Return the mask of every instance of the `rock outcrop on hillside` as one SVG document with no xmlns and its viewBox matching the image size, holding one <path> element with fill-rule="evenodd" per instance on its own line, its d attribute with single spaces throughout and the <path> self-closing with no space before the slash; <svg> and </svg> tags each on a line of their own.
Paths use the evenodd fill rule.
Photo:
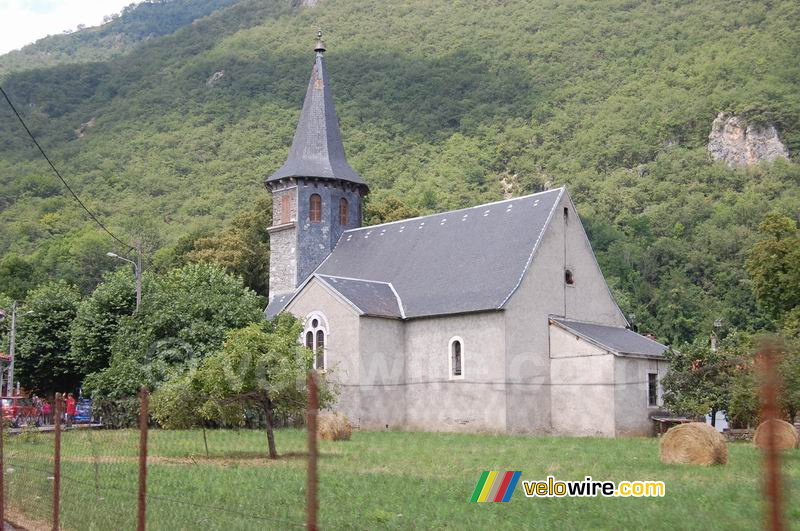
<svg viewBox="0 0 800 531">
<path fill-rule="evenodd" d="M 788 149 L 781 139 L 775 125 L 770 123 L 748 123 L 741 117 L 725 112 L 720 112 L 712 124 L 712 129 L 709 135 L 708 150 L 713 160 L 722 160 L 730 167 L 737 167 L 753 165 L 765 161 L 773 161 L 779 158 L 789 158 Z"/>
</svg>

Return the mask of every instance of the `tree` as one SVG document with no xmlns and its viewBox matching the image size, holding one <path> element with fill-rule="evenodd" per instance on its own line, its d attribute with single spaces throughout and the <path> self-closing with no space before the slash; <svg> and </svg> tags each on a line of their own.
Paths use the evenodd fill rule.
<svg viewBox="0 0 800 531">
<path fill-rule="evenodd" d="M 121 317 L 133 315 L 135 308 L 135 278 L 126 267 L 125 269 L 105 275 L 104 280 L 94 291 L 91 296 L 81 302 L 78 308 L 76 317 L 71 326 L 70 344 L 74 361 L 81 374 L 86 375 L 106 368 L 110 362 L 112 343 L 119 328 Z M 142 291 L 149 292 L 150 276 L 146 275 L 144 280 L 145 286 Z"/>
<path fill-rule="evenodd" d="M 283 314 L 270 322 L 263 321 L 230 332 L 223 348 L 217 353 L 205 359 L 196 371 L 192 370 L 168 383 L 154 395 L 154 416 L 166 427 L 189 427 L 198 425 L 201 419 L 231 425 L 243 425 L 246 408 L 257 408 L 265 414 L 269 459 L 278 457 L 274 436 L 274 419 L 276 414 L 299 415 L 304 411 L 306 404 L 305 378 L 313 365 L 313 354 L 297 342 L 302 329 L 301 323 L 291 315 Z M 331 402 L 332 393 L 320 378 L 320 405 Z"/>
<path fill-rule="evenodd" d="M 87 377 L 84 387 L 101 396 L 118 397 L 134 395 L 143 384 L 153 389 L 170 377 L 175 370 L 196 363 L 219 350 L 229 330 L 243 327 L 263 319 L 263 301 L 252 291 L 244 286 L 241 279 L 227 273 L 220 266 L 208 264 L 191 264 L 152 278 L 144 295 L 140 311 L 134 315 L 120 317 L 118 327 L 111 345 L 111 363 L 108 368 Z"/>
<path fill-rule="evenodd" d="M 732 334 L 721 341 L 716 351 L 711 349 L 705 337 L 698 338 L 691 345 L 687 344 L 680 351 L 670 350 L 665 354 L 671 369 L 662 382 L 664 390 L 664 402 L 668 409 L 677 414 L 686 414 L 692 416 L 710 415 L 714 426 L 717 412 L 728 410 L 731 394 L 731 382 L 736 370 L 737 364 L 743 363 L 747 344 L 746 339 L 736 334 Z"/>
<path fill-rule="evenodd" d="M 269 241 L 267 229 L 271 224 L 271 200 L 265 196 L 256 200 L 251 211 L 238 215 L 233 221 L 231 227 L 215 234 L 196 239 L 193 243 L 193 248 L 186 253 L 186 259 L 191 262 L 206 263 L 215 263 L 224 267 L 228 272 L 241 276 L 247 287 L 264 296 L 268 295 L 269 277 Z"/>
<path fill-rule="evenodd" d="M 22 386 L 41 393 L 49 393 L 75 390 L 80 382 L 80 372 L 70 352 L 70 326 L 76 315 L 80 296 L 76 288 L 62 281 L 48 283 L 32 291 L 20 313 L 17 328 L 17 357 L 15 361 L 15 374 Z"/>
<path fill-rule="evenodd" d="M 774 318 L 779 319 L 783 314 L 796 308 L 800 299 L 800 232 L 794 220 L 781 214 L 771 213 L 766 216 L 759 228 L 762 239 L 747 252 L 746 266 L 752 280 L 754 292 L 759 302 L 771 313 Z"/>
<path fill-rule="evenodd" d="M 377 196 L 369 199 L 366 203 L 364 213 L 364 221 L 365 225 L 371 225 L 390 222 L 415 217 L 420 215 L 419 210 L 409 206 L 395 195 L 384 194 L 383 196 Z"/>
</svg>

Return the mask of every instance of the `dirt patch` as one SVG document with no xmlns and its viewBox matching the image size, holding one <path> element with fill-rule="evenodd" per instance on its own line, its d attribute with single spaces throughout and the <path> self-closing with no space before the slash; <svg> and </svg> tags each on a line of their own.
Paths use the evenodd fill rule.
<svg viewBox="0 0 800 531">
<path fill-rule="evenodd" d="M 52 525 L 46 522 L 32 519 L 28 517 L 24 514 L 12 508 L 6 508 L 5 513 L 6 521 L 17 530 L 42 531 L 47 531 L 52 529 Z"/>
</svg>

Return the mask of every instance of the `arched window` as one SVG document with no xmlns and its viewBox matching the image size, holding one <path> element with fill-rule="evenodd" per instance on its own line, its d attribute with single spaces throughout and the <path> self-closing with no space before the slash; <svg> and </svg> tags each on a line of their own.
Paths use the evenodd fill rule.
<svg viewBox="0 0 800 531">
<path fill-rule="evenodd" d="M 455 337 L 450 340 L 449 349 L 449 361 L 450 379 L 461 379 L 464 377 L 463 340 L 459 337 Z"/>
<path fill-rule="evenodd" d="M 308 331 L 306 334 L 305 346 L 310 349 L 314 349 L 314 334 L 312 331 Z"/>
<path fill-rule="evenodd" d="M 341 226 L 346 226 L 348 222 L 348 202 L 346 198 L 341 198 L 339 204 L 339 221 Z"/>
<path fill-rule="evenodd" d="M 309 221 L 316 223 L 321 222 L 322 203 L 320 194 L 311 194 L 309 201 Z"/>
<path fill-rule="evenodd" d="M 325 370 L 326 366 L 326 352 L 325 348 L 326 336 L 327 331 L 322 318 L 317 315 L 313 315 L 306 320 L 305 337 L 304 343 L 307 348 L 311 349 L 314 355 L 313 360 L 313 367 L 318 370 Z"/>
<path fill-rule="evenodd" d="M 281 198 L 281 213 L 280 222 L 285 223 L 289 222 L 290 218 L 290 199 L 288 194 L 284 194 Z"/>
<path fill-rule="evenodd" d="M 572 271 L 567 269 L 566 271 L 565 269 L 565 283 L 568 285 L 573 285 L 574 283 L 574 276 L 572 272 Z"/>
<path fill-rule="evenodd" d="M 324 352 L 325 342 L 325 335 L 324 331 L 320 329 L 316 333 L 315 358 L 315 368 L 324 370 L 325 366 Z"/>
</svg>

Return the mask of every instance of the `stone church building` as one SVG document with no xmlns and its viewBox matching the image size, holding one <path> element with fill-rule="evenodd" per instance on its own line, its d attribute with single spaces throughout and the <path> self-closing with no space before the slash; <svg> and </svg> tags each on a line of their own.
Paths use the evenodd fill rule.
<svg viewBox="0 0 800 531">
<path fill-rule="evenodd" d="M 302 341 L 316 352 L 315 363 L 340 390 L 336 408 L 362 428 L 617 436 L 648 434 L 652 431 L 649 415 L 660 406 L 660 379 L 666 372 L 665 346 L 632 331 L 609 290 L 567 189 L 561 188 L 489 204 L 362 228 L 362 200 L 369 190 L 367 184 L 346 160 L 324 57 L 324 44 L 320 41 L 300 118 L 286 163 L 265 181 L 273 197 L 273 224 L 269 229 L 271 245 L 269 319 L 281 312 L 291 312 L 305 323 Z"/>
</svg>

